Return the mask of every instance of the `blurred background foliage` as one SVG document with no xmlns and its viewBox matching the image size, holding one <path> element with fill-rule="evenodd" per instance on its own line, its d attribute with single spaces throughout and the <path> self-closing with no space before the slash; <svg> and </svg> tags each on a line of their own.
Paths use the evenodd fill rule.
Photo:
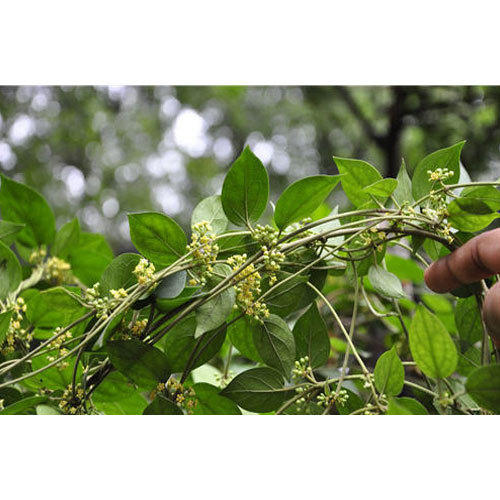
<svg viewBox="0 0 500 500">
<path fill-rule="evenodd" d="M 461 159 L 473 179 L 497 178 L 500 165 L 500 87 L 177 87 L 0 87 L 0 168 L 2 172 L 41 191 L 54 208 L 59 226 L 78 215 L 84 229 L 105 234 L 117 252 L 131 249 L 126 212 L 152 210 L 166 212 L 188 228 L 192 208 L 204 197 L 220 192 L 225 172 L 247 143 L 268 168 L 271 179 L 271 199 L 275 200 L 284 187 L 295 179 L 317 173 L 338 173 L 331 156 L 355 157 L 371 162 L 386 175 L 395 176 L 403 155 L 411 171 L 425 154 L 467 138 Z M 336 202 L 346 202 L 338 191 Z"/>
</svg>

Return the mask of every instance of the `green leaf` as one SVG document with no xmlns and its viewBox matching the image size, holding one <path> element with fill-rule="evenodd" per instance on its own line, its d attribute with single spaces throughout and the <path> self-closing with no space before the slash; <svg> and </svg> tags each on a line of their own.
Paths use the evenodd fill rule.
<svg viewBox="0 0 500 500">
<path fill-rule="evenodd" d="M 61 412 L 53 406 L 42 404 L 36 406 L 36 414 L 39 415 L 61 415 Z"/>
<path fill-rule="evenodd" d="M 481 365 L 481 352 L 478 348 L 471 346 L 463 354 L 459 352 L 459 357 L 456 372 L 463 376 L 467 377 L 473 370 Z"/>
<path fill-rule="evenodd" d="M 141 415 L 148 402 L 125 377 L 120 372 L 111 372 L 103 381 L 92 394 L 92 401 L 95 405 L 98 411 L 110 415 Z"/>
<path fill-rule="evenodd" d="M 78 246 L 70 251 L 68 258 L 74 275 L 86 285 L 91 286 L 99 280 L 106 267 L 109 265 L 113 258 L 113 253 L 109 245 L 105 239 L 101 234 L 81 232 L 79 237 Z"/>
<path fill-rule="evenodd" d="M 23 245 L 30 248 L 34 248 L 43 244 L 49 245 L 53 242 L 55 234 L 55 218 L 52 210 L 46 201 L 38 192 L 23 184 L 14 181 L 0 174 L 0 208 L 3 219 L 19 223 L 25 224 L 25 226 L 17 235 L 16 239 Z"/>
<path fill-rule="evenodd" d="M 458 198 L 450 203 L 447 208 L 449 214 L 448 219 L 449 223 L 455 228 L 467 232 L 477 232 L 489 226 L 496 218 L 500 217 L 500 214 L 494 212 L 488 204 L 478 199 L 472 198 Z"/>
<path fill-rule="evenodd" d="M 56 287 L 44 291 L 32 297 L 27 303 L 27 308 L 26 315 L 31 324 L 39 328 L 54 328 L 60 326 L 66 326 L 74 321 L 84 315 L 87 311 L 64 287 Z"/>
<path fill-rule="evenodd" d="M 481 340 L 483 333 L 481 315 L 475 296 L 471 296 L 466 298 L 459 298 L 457 301 L 454 313 L 456 327 L 460 338 L 471 345 L 480 340 Z"/>
<path fill-rule="evenodd" d="M 364 192 L 371 195 L 384 198 L 388 198 L 392 194 L 396 188 L 398 184 L 398 180 L 391 178 L 383 178 L 363 188 Z"/>
<path fill-rule="evenodd" d="M 223 185 L 221 199 L 223 208 L 226 215 L 229 220 L 238 226 L 245 226 L 258 220 L 266 208 L 269 194 L 269 182 L 267 172 L 261 161 L 257 158 L 247 146 L 233 164 L 226 176 Z"/>
<path fill-rule="evenodd" d="M 182 410 L 173 402 L 162 395 L 158 395 L 151 404 L 146 407 L 143 412 L 143 415 L 183 415 Z"/>
<path fill-rule="evenodd" d="M 410 259 L 387 253 L 385 256 L 385 260 L 388 271 L 396 275 L 401 281 L 410 281 L 417 284 L 420 284 L 424 282 L 424 272 L 420 266 L 414 261 Z"/>
<path fill-rule="evenodd" d="M 253 341 L 256 348 L 264 363 L 271 367 L 276 369 L 288 379 L 294 364 L 295 354 L 295 344 L 293 335 L 288 326 L 279 316 L 273 315 L 269 315 L 259 327 L 253 330 Z"/>
<path fill-rule="evenodd" d="M 22 274 L 21 267 L 16 256 L 4 243 L 0 242 L 0 299 L 4 299 L 8 294 L 16 289 L 21 282 Z"/>
<path fill-rule="evenodd" d="M 10 322 L 13 312 L 12 310 L 9 310 L 2 313 L 0 313 L 0 345 L 2 344 L 4 340 L 9 328 Z"/>
<path fill-rule="evenodd" d="M 457 351 L 454 343 L 446 329 L 440 320 L 423 306 L 419 306 L 413 319 L 410 327 L 409 336 L 410 350 L 415 361 L 424 374 L 430 377 L 437 378 L 443 378 L 447 377 L 453 373 L 457 365 L 458 360 Z"/>
<path fill-rule="evenodd" d="M 61 258 L 66 259 L 72 251 L 77 249 L 79 242 L 81 232 L 79 222 L 77 218 L 72 219 L 74 220 L 68 222 L 62 226 L 56 234 L 54 244 L 52 250 L 53 254 Z"/>
<path fill-rule="evenodd" d="M 113 365 L 118 370 L 141 387 L 152 389 L 160 382 L 166 382 L 170 375 L 171 371 L 167 358 L 159 349 L 135 339 L 129 340 L 117 340 L 106 343 L 106 350 Z"/>
<path fill-rule="evenodd" d="M 197 383 L 192 386 L 193 390 L 195 391 L 197 402 L 193 412 L 196 415 L 241 415 L 241 412 L 237 405 L 230 399 L 219 394 L 219 389 L 211 384 L 205 383 Z"/>
<path fill-rule="evenodd" d="M 201 340 L 195 338 L 196 320 L 195 314 L 193 313 L 184 318 L 168 332 L 160 342 L 161 347 L 164 351 L 173 372 L 178 373 L 183 372 L 186 367 L 192 352 L 195 350 L 191 362 L 190 370 L 193 370 L 207 362 L 214 357 L 221 348 L 224 342 L 226 334 L 225 324 L 214 330 L 207 332 L 201 336 Z"/>
<path fill-rule="evenodd" d="M 49 399 L 48 396 L 32 396 L 19 400 L 0 411 L 0 415 L 8 415 L 21 414 L 27 410 L 33 408 L 37 405 L 45 402 Z"/>
<path fill-rule="evenodd" d="M 159 311 L 165 312 L 169 312 L 186 303 L 193 299 L 194 294 L 199 290 L 199 287 L 193 287 L 187 286 L 177 297 L 169 299 L 163 299 L 157 298 L 156 305 Z"/>
<path fill-rule="evenodd" d="M 214 233 L 219 234 L 223 233 L 227 228 L 229 222 L 224 212 L 220 195 L 215 195 L 204 199 L 194 208 L 191 219 L 191 227 L 200 222 L 207 221 L 211 226 Z"/>
<path fill-rule="evenodd" d="M 109 294 L 111 289 L 117 290 L 121 288 L 127 289 L 138 281 L 133 273 L 135 268 L 141 259 L 140 255 L 131 253 L 124 253 L 113 259 L 104 271 L 99 281 L 100 285 L 100 290 L 103 295 Z"/>
<path fill-rule="evenodd" d="M 232 312 L 235 301 L 235 292 L 233 287 L 230 287 L 225 290 L 203 304 L 196 309 L 197 326 L 195 336 L 197 338 L 206 332 L 214 329 L 220 326 Z M 232 273 L 231 268 L 225 264 L 217 264 L 213 266 L 214 272 L 221 274 L 226 277 Z M 212 287 L 218 284 L 223 278 L 214 277 L 207 280 L 207 284 Z"/>
<path fill-rule="evenodd" d="M 170 299 L 178 297 L 185 288 L 187 272 L 185 271 L 180 271 L 163 278 L 155 290 L 154 295 L 159 299 Z"/>
<path fill-rule="evenodd" d="M 341 224 L 339 219 L 337 218 L 319 225 L 310 229 L 312 232 L 317 234 L 322 232 L 336 230 L 341 228 Z M 335 236 L 329 237 L 327 241 L 329 245 L 336 246 L 341 244 L 344 240 L 344 236 Z M 332 217 L 338 215 L 338 205 L 329 213 L 328 217 Z"/>
<path fill-rule="evenodd" d="M 268 412 L 276 410 L 288 399 L 294 395 L 294 391 L 284 389 L 282 376 L 276 371 L 270 368 L 264 367 L 259 368 L 253 368 L 245 371 L 236 376 L 220 394 L 234 401 L 243 409 L 254 412 Z"/>
<path fill-rule="evenodd" d="M 131 214 L 128 215 L 131 239 L 138 251 L 157 266 L 166 267 L 173 263 L 185 254 L 187 241 L 186 236 L 180 226 L 171 218 L 163 214 L 151 212 Z"/>
<path fill-rule="evenodd" d="M 395 347 L 393 347 L 384 353 L 378 358 L 374 371 L 374 379 L 375 385 L 378 391 L 389 396 L 397 396 L 403 389 L 405 374 L 403 365 L 397 354 Z"/>
<path fill-rule="evenodd" d="M 462 190 L 459 200 L 467 199 L 468 200 L 477 200 L 483 203 L 487 204 L 491 211 L 496 211 L 500 210 L 500 191 L 496 187 L 489 185 L 483 186 L 477 186 L 467 187 Z"/>
<path fill-rule="evenodd" d="M 440 253 L 443 248 L 444 248 L 442 244 L 432 239 L 428 238 L 427 237 L 423 243 L 423 247 L 426 252 L 428 255 L 432 260 L 436 260 L 440 257 Z"/>
<path fill-rule="evenodd" d="M 15 235 L 21 231 L 25 226 L 24 224 L 12 222 L 4 220 L 0 220 L 0 239 L 5 245 L 10 246 L 15 240 Z"/>
<path fill-rule="evenodd" d="M 375 291 L 384 297 L 390 299 L 396 299 L 407 298 L 407 297 L 402 288 L 401 282 L 397 276 L 391 273 L 380 266 L 376 265 L 372 265 L 368 271 L 368 278 Z"/>
<path fill-rule="evenodd" d="M 478 368 L 471 372 L 468 377 L 465 385 L 467 392 L 472 398 L 477 403 L 482 407 L 496 414 L 500 413 L 500 365 L 494 364 Z"/>
<path fill-rule="evenodd" d="M 419 162 L 414 172 L 412 183 L 412 193 L 415 200 L 418 200 L 428 194 L 433 188 L 434 182 L 429 181 L 429 176 L 428 171 L 434 171 L 439 168 L 443 169 L 445 168 L 454 172 L 453 176 L 444 181 L 445 184 L 453 184 L 458 182 L 460 175 L 460 154 L 465 141 L 462 141 L 450 147 L 438 150 L 428 155 Z"/>
<path fill-rule="evenodd" d="M 228 326 L 228 335 L 230 340 L 233 345 L 242 355 L 255 362 L 262 362 L 262 359 L 255 346 L 253 339 L 253 331 L 259 327 L 258 324 L 246 315 Z"/>
<path fill-rule="evenodd" d="M 427 409 L 419 402 L 413 398 L 405 397 L 396 398 L 392 397 L 389 400 L 388 408 L 386 414 L 389 415 L 427 415 L 428 413 Z"/>
<path fill-rule="evenodd" d="M 369 194 L 363 191 L 363 188 L 372 184 L 382 179 L 381 175 L 376 168 L 364 161 L 344 158 L 333 157 L 341 175 L 341 181 L 343 189 L 347 197 L 355 207 L 360 207 L 365 204 L 367 209 L 367 207 L 376 205 Z"/>
<path fill-rule="evenodd" d="M 308 288 L 306 284 L 308 280 L 307 276 L 295 276 L 284 283 L 283 280 L 289 277 L 291 273 L 283 272 L 277 273 L 278 282 L 278 286 L 271 292 L 264 299 L 269 311 L 282 317 L 288 316 L 291 312 L 295 311 L 298 307 L 303 307 L 308 304 L 300 303 L 302 298 L 306 295 Z M 264 286 L 262 292 L 267 292 L 268 287 Z M 309 302 L 315 299 L 311 294 Z"/>
<path fill-rule="evenodd" d="M 404 159 L 403 160 L 400 169 L 398 173 L 397 178 L 398 183 L 396 188 L 393 193 L 393 197 L 400 206 L 404 203 L 413 203 L 414 199 L 412 193 L 412 183 L 407 171 Z"/>
<path fill-rule="evenodd" d="M 275 223 L 278 229 L 282 230 L 291 224 L 310 216 L 320 206 L 340 180 L 340 176 L 317 175 L 304 178 L 297 181 L 288 186 L 277 201 L 274 216 Z"/>
<path fill-rule="evenodd" d="M 38 390 L 42 388 L 53 390 L 65 390 L 72 381 L 73 369 L 74 368 L 71 357 L 66 359 L 70 362 L 67 367 L 63 368 L 56 366 L 47 369 L 46 367 L 51 361 L 47 355 L 42 355 L 33 358 L 31 364 L 31 370 L 34 371 L 45 368 L 43 372 L 37 374 L 37 375 L 22 381 L 22 385 L 32 390 Z M 77 371 L 77 380 L 79 380 L 82 374 L 82 365 L 79 363 Z M 54 354 L 54 352 L 49 354 Z"/>
<path fill-rule="evenodd" d="M 296 350 L 296 360 L 308 355 L 310 366 L 314 369 L 318 368 L 326 364 L 328 360 L 330 352 L 330 343 L 327 329 L 325 323 L 318 310 L 315 301 L 298 320 L 295 324 L 292 332 L 295 340 Z"/>
</svg>

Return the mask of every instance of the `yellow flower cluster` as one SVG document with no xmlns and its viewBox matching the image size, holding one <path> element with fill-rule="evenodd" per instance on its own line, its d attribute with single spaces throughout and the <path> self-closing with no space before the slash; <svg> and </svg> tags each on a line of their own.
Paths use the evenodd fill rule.
<svg viewBox="0 0 500 500">
<path fill-rule="evenodd" d="M 32 335 L 25 329 L 20 326 L 23 319 L 23 315 L 26 311 L 27 307 L 23 298 L 19 297 L 15 302 L 8 302 L 6 310 L 12 310 L 13 312 L 3 344 L 2 353 L 6 355 L 14 351 L 16 340 L 23 342 L 27 348 L 32 339 Z"/>
<path fill-rule="evenodd" d="M 59 404 L 59 408 L 66 414 L 72 415 L 81 414 L 85 414 L 85 409 L 83 405 L 85 393 L 80 384 L 78 384 L 75 389 L 75 394 L 73 395 L 72 387 L 69 385 L 64 392 L 62 396 L 61 400 Z"/>
<path fill-rule="evenodd" d="M 208 276 L 213 272 L 212 264 L 216 261 L 219 250 L 219 246 L 215 243 L 216 238 L 211 225 L 206 221 L 201 221 L 192 226 L 192 233 L 191 242 L 188 246 L 188 250 L 192 252 L 194 262 L 198 265 L 197 272 L 197 276 L 190 281 L 190 285 L 194 286 L 198 284 L 204 285 Z"/>
<path fill-rule="evenodd" d="M 139 262 L 135 268 L 133 272 L 135 275 L 139 284 L 142 285 L 146 285 L 150 283 L 154 280 L 155 266 L 151 262 L 144 258 L 141 258 Z"/>
<path fill-rule="evenodd" d="M 278 243 L 278 230 L 269 225 L 263 226 L 259 224 L 253 229 L 252 235 L 253 239 L 257 241 L 262 245 L 269 247 L 275 247 Z"/>
<path fill-rule="evenodd" d="M 451 233 L 451 225 L 448 223 L 446 223 L 441 229 L 442 236 L 447 239 L 449 243 L 452 243 L 453 241 L 453 236 Z"/>
<path fill-rule="evenodd" d="M 72 334 L 69 330 L 52 341 L 49 345 L 49 349 L 58 351 L 56 356 L 48 356 L 47 359 L 51 362 L 58 358 L 65 356 L 69 351 L 61 345 L 67 340 L 72 339 Z M 56 365 L 59 370 L 64 370 L 69 366 L 69 362 L 66 360 L 62 360 Z M 62 329 L 61 327 L 57 327 L 54 332 L 54 335 L 58 334 Z"/>
<path fill-rule="evenodd" d="M 265 264 L 265 269 L 268 273 L 269 277 L 269 285 L 271 286 L 276 283 L 277 279 L 276 273 L 280 270 L 281 266 L 279 265 L 285 260 L 285 256 L 279 249 L 275 248 L 268 249 L 265 245 L 262 248 L 264 264 Z"/>
<path fill-rule="evenodd" d="M 117 290 L 111 288 L 110 293 L 112 297 L 102 297 L 100 291 L 100 283 L 98 282 L 91 287 L 86 289 L 83 297 L 86 303 L 96 309 L 96 316 L 100 318 L 107 319 L 110 312 L 120 304 L 123 299 L 127 298 L 128 295 L 124 287 Z"/>
<path fill-rule="evenodd" d="M 139 320 L 135 322 L 134 323 L 131 327 L 130 329 L 134 337 L 140 337 L 143 332 L 145 329 L 148 323 L 148 319 L 142 319 L 144 320 Z"/>
<path fill-rule="evenodd" d="M 61 284 L 67 281 L 70 276 L 71 267 L 69 263 L 57 257 L 50 257 L 45 264 L 44 277 L 48 280 L 56 283 L 57 284 Z"/>
<path fill-rule="evenodd" d="M 381 252 L 383 249 L 383 244 L 387 234 L 383 231 L 379 231 L 376 227 L 372 227 L 367 231 L 361 233 L 360 237 L 362 241 L 365 245 L 373 245 L 378 252 Z"/>
<path fill-rule="evenodd" d="M 429 181 L 433 182 L 438 181 L 443 181 L 447 179 L 452 177 L 454 175 L 454 171 L 451 171 L 446 168 L 438 168 L 433 171 L 428 169 L 427 173 L 429 177 Z"/>
<path fill-rule="evenodd" d="M 38 265 L 42 263 L 47 254 L 47 252 L 44 246 L 41 247 L 33 251 L 29 257 L 29 263 L 33 265 Z"/>
<path fill-rule="evenodd" d="M 269 317 L 269 311 L 264 303 L 260 302 L 257 298 L 261 293 L 261 276 L 253 264 L 249 264 L 235 276 L 233 280 L 236 293 L 236 303 L 235 307 L 239 307 L 244 313 L 251 316 L 259 322 L 263 322 L 263 319 Z M 236 254 L 231 257 L 227 261 L 234 271 L 238 270 L 245 262 L 247 258 L 246 254 L 240 255 Z"/>
<path fill-rule="evenodd" d="M 278 237 L 279 233 L 278 230 L 268 225 L 264 226 L 258 224 L 253 231 L 252 237 L 261 244 L 261 249 L 263 253 L 263 258 L 265 266 L 265 270 L 268 272 L 269 278 L 269 285 L 271 286 L 277 282 L 276 272 L 280 270 L 280 264 L 285 260 L 285 255 L 280 251 L 280 247 L 278 244 Z"/>
<path fill-rule="evenodd" d="M 121 288 L 117 290 L 111 288 L 110 293 L 111 295 L 114 299 L 119 300 L 128 296 L 127 291 L 123 288 Z"/>
<path fill-rule="evenodd" d="M 178 381 L 173 376 L 165 383 L 159 383 L 150 395 L 150 399 L 154 399 L 158 393 L 167 392 L 169 397 L 178 405 L 186 409 L 188 414 L 192 414 L 197 402 L 193 388 L 186 388 Z"/>
</svg>

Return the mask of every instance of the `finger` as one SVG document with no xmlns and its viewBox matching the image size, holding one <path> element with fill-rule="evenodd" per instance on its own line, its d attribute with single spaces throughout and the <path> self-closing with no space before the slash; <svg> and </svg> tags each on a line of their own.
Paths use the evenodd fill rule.
<svg viewBox="0 0 500 500">
<path fill-rule="evenodd" d="M 433 263 L 425 272 L 425 280 L 429 288 L 438 293 L 448 292 L 462 285 L 472 283 L 488 277 L 500 271 L 500 229 L 496 229 L 477 236 L 470 240 L 452 253 Z"/>
<path fill-rule="evenodd" d="M 493 341 L 497 347 L 500 347 L 500 282 L 497 283 L 490 289 L 485 298 L 483 306 L 483 318 L 490 333 Z"/>
</svg>

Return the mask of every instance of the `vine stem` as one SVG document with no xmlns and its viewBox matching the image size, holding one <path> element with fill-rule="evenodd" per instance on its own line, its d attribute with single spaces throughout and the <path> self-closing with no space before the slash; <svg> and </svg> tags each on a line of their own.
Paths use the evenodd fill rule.
<svg viewBox="0 0 500 500">
<path fill-rule="evenodd" d="M 370 373 L 360 356 L 355 347 L 339 316 L 327 298 L 323 295 L 321 291 L 316 288 L 311 282 L 306 283 L 312 288 L 325 304 L 328 308 L 332 314 L 339 326 L 344 336 L 365 376 L 367 381 L 368 381 L 373 395 L 378 407 L 383 411 L 383 409 L 378 400 L 377 394 L 375 389 L 371 380 Z"/>
</svg>

